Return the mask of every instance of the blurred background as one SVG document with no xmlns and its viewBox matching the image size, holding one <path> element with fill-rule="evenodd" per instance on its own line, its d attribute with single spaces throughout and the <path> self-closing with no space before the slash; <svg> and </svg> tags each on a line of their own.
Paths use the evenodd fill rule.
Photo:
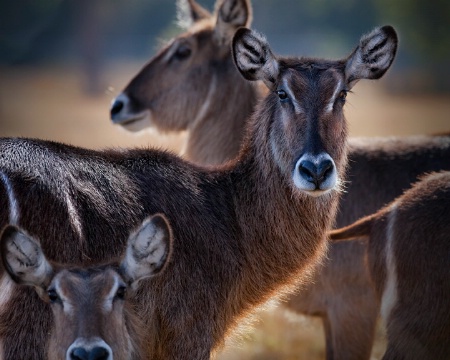
<svg viewBox="0 0 450 360">
<path fill-rule="evenodd" d="M 132 134 L 112 125 L 109 119 L 109 107 L 112 100 L 166 40 L 180 32 L 176 25 L 176 0 L 0 0 L 0 136 L 25 136 L 56 140 L 91 148 L 126 146 L 156 146 L 179 151 L 183 144 L 185 134 L 163 135 L 154 132 Z M 356 45 L 361 35 L 378 25 L 393 24 L 400 34 L 399 52 L 393 67 L 381 81 L 358 84 L 349 96 L 346 110 L 351 136 L 378 136 L 422 134 L 450 131 L 450 0 L 253 0 L 254 21 L 252 27 L 264 33 L 277 53 L 287 55 L 305 55 L 338 58 L 346 56 Z M 222 359 L 319 359 L 324 357 L 322 331 L 317 321 L 268 310 L 246 340 L 221 354 Z M 197 0 L 206 8 L 213 10 L 215 0 Z M 381 354 L 383 343 L 381 339 L 374 352 L 374 359 Z"/>
<path fill-rule="evenodd" d="M 97 148 L 148 144 L 172 148 L 177 151 L 182 145 L 183 135 L 165 136 L 152 132 L 136 136 L 110 124 L 108 113 L 110 102 L 164 42 L 181 31 L 176 26 L 176 0 L 0 0 L 0 136 L 25 136 L 53 139 L 83 146 Z M 272 47 L 280 54 L 322 56 L 337 58 L 346 56 L 356 45 L 361 35 L 378 25 L 393 24 L 400 34 L 399 52 L 393 67 L 383 79 L 377 82 L 360 82 L 349 96 L 345 111 L 350 123 L 351 135 L 402 135 L 450 131 L 450 2 L 446 0 L 253 0 L 254 18 L 253 27 L 266 34 Z M 200 4 L 211 10 L 216 0 L 198 0 Z"/>
</svg>

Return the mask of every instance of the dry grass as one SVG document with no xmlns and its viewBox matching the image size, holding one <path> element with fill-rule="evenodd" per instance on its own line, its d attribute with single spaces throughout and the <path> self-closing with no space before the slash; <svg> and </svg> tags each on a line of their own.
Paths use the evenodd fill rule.
<svg viewBox="0 0 450 360">
<path fill-rule="evenodd" d="M 113 97 L 123 88 L 134 73 L 139 69 L 140 65 L 118 66 L 107 69 L 105 89 L 112 87 L 99 97 L 91 98 L 80 92 L 80 74 L 72 69 L 61 68 L 35 69 L 0 69 L 0 136 L 21 136 L 42 138 L 60 141 L 91 148 L 99 148 L 123 146 L 154 146 L 171 149 L 176 152 L 182 148 L 185 135 L 163 135 L 153 132 L 136 136 L 110 124 L 108 113 L 109 105 Z M 350 131 L 352 136 L 399 135 L 429 133 L 450 131 L 450 97 L 413 97 L 388 95 L 382 91 L 381 84 L 361 83 L 356 86 L 354 94 L 350 94 L 346 112 L 350 125 Z M 284 312 L 277 309 L 261 313 L 260 320 L 246 338 L 233 346 L 228 347 L 217 356 L 220 360 L 251 359 L 285 359 L 324 359 L 324 343 L 321 325 L 317 319 L 287 316 Z M 374 358 L 379 358 L 383 350 L 383 335 L 380 329 L 374 351 Z"/>
</svg>

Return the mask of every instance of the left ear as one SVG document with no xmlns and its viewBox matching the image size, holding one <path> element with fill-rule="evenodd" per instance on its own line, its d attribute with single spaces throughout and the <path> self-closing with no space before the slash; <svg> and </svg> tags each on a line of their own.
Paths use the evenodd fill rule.
<svg viewBox="0 0 450 360">
<path fill-rule="evenodd" d="M 182 28 L 186 30 L 190 27 L 195 23 L 200 21 L 211 17 L 211 14 L 194 0 L 177 0 L 177 15 L 178 25 Z"/>
<path fill-rule="evenodd" d="M 161 214 L 157 214 L 145 220 L 136 232 L 130 235 L 125 256 L 120 266 L 124 276 L 128 279 L 130 283 L 135 283 L 140 280 L 147 277 L 152 277 L 162 272 L 167 264 L 171 254 L 172 248 L 172 230 L 166 218 Z"/>
<path fill-rule="evenodd" d="M 51 279 L 53 275 L 53 268 L 46 258 L 38 241 L 29 235 L 24 230 L 12 225 L 8 225 L 3 231 L 0 236 L 0 258 L 6 271 L 13 280 L 17 283 L 35 287 L 40 297 L 44 299 L 44 289 Z"/>
<path fill-rule="evenodd" d="M 358 46 L 348 58 L 345 63 L 345 74 L 348 88 L 351 88 L 359 79 L 376 79 L 381 78 L 391 65 L 395 57 L 397 49 L 398 39 L 396 32 L 392 26 L 384 26 L 375 29 L 361 38 Z"/>
<path fill-rule="evenodd" d="M 233 38 L 232 47 L 233 58 L 236 66 L 239 71 L 244 78 L 250 81 L 262 80 L 269 89 L 274 90 L 279 76 L 279 63 L 276 57 L 272 52 L 268 43 L 265 37 L 256 31 L 245 28 L 239 28 L 236 32 Z"/>
<path fill-rule="evenodd" d="M 214 32 L 215 39 L 221 44 L 226 44 L 230 43 L 236 30 L 241 27 L 249 27 L 252 20 L 252 12 L 251 5 L 249 0 L 219 0 L 216 5 L 217 20 Z"/>
</svg>

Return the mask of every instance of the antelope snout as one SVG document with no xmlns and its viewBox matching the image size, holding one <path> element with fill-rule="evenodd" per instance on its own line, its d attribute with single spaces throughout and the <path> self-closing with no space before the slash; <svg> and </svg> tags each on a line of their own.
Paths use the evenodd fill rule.
<svg viewBox="0 0 450 360">
<path fill-rule="evenodd" d="M 294 171 L 293 180 L 294 178 L 294 184 L 301 190 L 305 191 L 309 194 L 315 196 L 320 195 L 334 188 L 337 183 L 337 174 L 335 164 L 332 158 L 326 153 L 322 153 L 318 155 L 304 154 L 297 162 Z"/>
<path fill-rule="evenodd" d="M 68 348 L 66 355 L 66 360 L 112 360 L 113 356 L 111 348 L 104 341 L 100 339 L 96 339 L 89 341 L 82 339 L 78 339 Z"/>
<path fill-rule="evenodd" d="M 119 125 L 123 126 L 126 130 L 133 132 L 137 132 L 147 128 L 152 125 L 151 120 L 151 115 L 150 110 L 146 109 L 139 111 L 137 109 L 136 102 L 123 92 L 112 101 L 110 111 L 110 117 L 113 124 Z"/>
<path fill-rule="evenodd" d="M 122 124 L 120 123 L 128 122 L 126 121 L 132 117 L 128 115 L 129 109 L 128 111 L 130 101 L 127 95 L 123 93 L 119 95 L 112 101 L 110 111 L 110 117 L 113 123 L 118 124 Z"/>
</svg>

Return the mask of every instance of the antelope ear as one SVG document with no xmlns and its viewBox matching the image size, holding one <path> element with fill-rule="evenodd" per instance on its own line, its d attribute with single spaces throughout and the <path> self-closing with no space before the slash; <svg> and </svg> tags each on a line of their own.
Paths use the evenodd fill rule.
<svg viewBox="0 0 450 360">
<path fill-rule="evenodd" d="M 217 20 L 214 32 L 215 39 L 221 44 L 229 44 L 234 34 L 239 27 L 249 27 L 252 20 L 252 12 L 251 5 L 249 0 L 224 0 L 216 2 L 216 6 Z"/>
<path fill-rule="evenodd" d="M 146 219 L 137 231 L 132 234 L 129 238 L 125 256 L 121 264 L 121 268 L 124 275 L 131 283 L 135 283 L 143 278 L 155 276 L 163 270 L 168 262 L 172 251 L 172 230 L 165 216 L 161 214 L 157 214 Z"/>
<path fill-rule="evenodd" d="M 358 46 L 346 60 L 345 74 L 349 88 L 353 86 L 359 79 L 376 79 L 381 78 L 391 65 L 395 57 L 397 49 L 398 39 L 396 32 L 392 26 L 384 26 L 375 29 L 361 38 Z"/>
<path fill-rule="evenodd" d="M 211 13 L 198 4 L 195 0 L 177 0 L 177 22 L 180 27 L 184 29 L 187 29 L 195 23 L 203 19 L 211 17 Z"/>
<path fill-rule="evenodd" d="M 279 74 L 279 62 L 273 54 L 265 37 L 257 32 L 246 28 L 238 29 L 233 38 L 232 48 L 234 61 L 238 69 L 245 79 L 253 81 L 262 80 L 270 90 L 275 90 L 276 85 Z"/>
<path fill-rule="evenodd" d="M 0 244 L 1 258 L 5 269 L 13 280 L 19 284 L 30 285 L 35 287 L 40 295 L 48 282 L 50 281 L 53 271 L 52 267 L 46 258 L 38 242 L 30 236 L 24 231 L 14 226 L 10 225 L 3 230 L 0 239 Z"/>
</svg>

